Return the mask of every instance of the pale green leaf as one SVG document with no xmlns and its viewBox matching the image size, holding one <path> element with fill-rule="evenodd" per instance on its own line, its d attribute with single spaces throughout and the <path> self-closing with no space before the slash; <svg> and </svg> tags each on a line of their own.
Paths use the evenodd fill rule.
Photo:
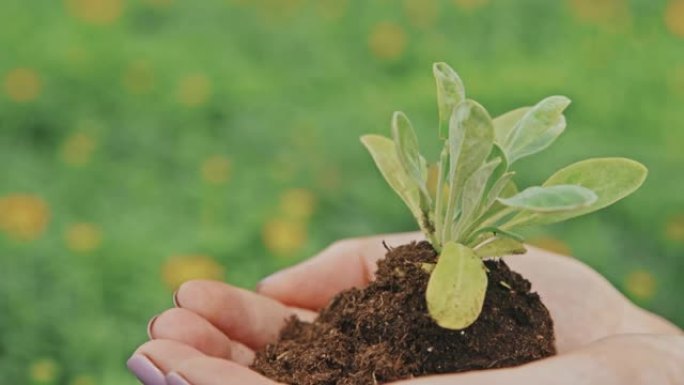
<svg viewBox="0 0 684 385">
<path fill-rule="evenodd" d="M 589 206 L 574 211 L 541 214 L 528 211 L 524 211 L 515 216 L 505 227 L 509 227 L 536 224 L 551 224 L 569 219 L 602 209 L 626 197 L 638 189 L 644 182 L 648 173 L 646 167 L 640 163 L 626 158 L 595 158 L 578 162 L 558 171 L 545 182 L 544 186 L 553 186 L 567 184 L 579 185 L 592 190 L 599 198 Z"/>
<path fill-rule="evenodd" d="M 493 119 L 493 123 L 495 131 L 495 139 L 497 144 L 503 145 L 515 126 L 532 107 L 523 107 L 505 113 Z"/>
<path fill-rule="evenodd" d="M 411 124 L 406 115 L 401 112 L 396 112 L 393 114 L 391 127 L 393 139 L 397 148 L 400 161 L 407 173 L 419 184 L 425 184 L 426 176 L 424 173 L 424 165 L 421 161 L 421 156 L 419 152 L 419 147 L 417 137 Z"/>
<path fill-rule="evenodd" d="M 553 185 L 555 186 L 541 187 L 537 186 L 528 188 L 514 196 L 507 198 L 498 198 L 499 202 L 509 207 L 539 212 L 553 212 L 570 210 L 574 210 L 587 207 L 597 201 L 598 197 L 593 191 L 584 187 L 576 185 Z"/>
<path fill-rule="evenodd" d="M 570 103 L 569 99 L 563 96 L 551 96 L 541 101 L 536 105 L 527 111 L 517 124 L 516 124 L 507 137 L 503 145 L 504 149 L 508 156 L 511 164 L 521 158 L 535 154 L 549 147 L 564 130 L 566 125 L 563 112 Z"/>
<path fill-rule="evenodd" d="M 407 174 L 402 165 L 398 155 L 396 145 L 391 139 L 378 135 L 364 135 L 360 139 L 370 153 L 382 175 L 391 187 L 402 199 L 417 219 L 422 223 L 423 216 L 420 209 L 419 196 L 419 190 L 418 186 L 412 178 Z"/>
<path fill-rule="evenodd" d="M 464 329 L 476 321 L 482 310 L 488 282 L 484 264 L 471 248 L 453 242 L 448 242 L 444 246 L 429 280 L 426 292 L 426 300 L 429 313 L 440 327 L 455 330 Z"/>
<path fill-rule="evenodd" d="M 465 88 L 463 82 L 455 71 L 447 64 L 441 62 L 433 63 L 433 73 L 436 81 L 439 118 L 439 133 L 441 138 L 446 138 L 448 131 L 449 121 L 454 109 L 459 104 L 465 99 Z"/>
<path fill-rule="evenodd" d="M 508 237 L 497 237 L 499 236 L 489 239 L 475 248 L 475 254 L 482 258 L 489 257 L 500 257 L 508 255 L 523 254 L 527 251 L 522 242 L 518 240 Z"/>
<path fill-rule="evenodd" d="M 480 207 L 485 191 L 486 186 L 489 179 L 496 168 L 501 162 L 500 157 L 484 164 L 467 179 L 461 197 L 461 215 L 452 235 L 452 239 L 458 239 L 462 230 L 468 229 L 477 212 Z"/>
</svg>

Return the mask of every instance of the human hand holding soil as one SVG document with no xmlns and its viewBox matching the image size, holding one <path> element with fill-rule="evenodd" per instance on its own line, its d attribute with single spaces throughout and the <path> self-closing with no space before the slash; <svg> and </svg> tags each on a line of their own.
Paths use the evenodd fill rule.
<svg viewBox="0 0 684 385">
<path fill-rule="evenodd" d="M 265 279 L 257 290 L 258 294 L 217 282 L 194 281 L 184 284 L 175 296 L 176 306 L 153 319 L 149 326 L 150 341 L 138 348 L 128 366 L 147 385 L 231 385 L 267 385 L 276 383 L 247 368 L 254 358 L 254 351 L 276 340 L 287 319 L 293 315 L 305 320 L 314 319 L 317 310 L 326 305 L 335 294 L 348 288 L 365 286 L 372 279 L 377 260 L 385 256 L 382 240 L 391 246 L 403 244 L 423 237 L 416 233 L 409 233 L 340 241 L 310 260 Z M 478 384 L 504 383 L 511 384 L 574 384 L 599 385 L 684 384 L 684 337 L 678 328 L 657 316 L 637 307 L 630 302 L 597 273 L 577 260 L 536 249 L 532 249 L 523 257 L 505 259 L 512 269 L 522 274 L 532 282 L 532 290 L 539 293 L 554 319 L 558 356 L 512 368 L 425 377 L 394 383 L 403 385 Z"/>
</svg>

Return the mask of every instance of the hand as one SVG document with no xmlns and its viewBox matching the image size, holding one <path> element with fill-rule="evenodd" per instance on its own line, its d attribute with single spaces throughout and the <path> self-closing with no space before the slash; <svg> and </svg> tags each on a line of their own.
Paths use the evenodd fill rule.
<svg viewBox="0 0 684 385">
<path fill-rule="evenodd" d="M 349 240 L 337 242 L 309 261 L 277 273 L 263 281 L 255 293 L 213 281 L 192 281 L 183 285 L 175 295 L 175 307 L 152 319 L 148 327 L 149 341 L 138 348 L 129 362 L 129 367 L 147 385 L 272 385 L 276 383 L 247 368 L 256 350 L 275 340 L 286 319 L 294 314 L 308 321 L 337 293 L 354 286 L 362 287 L 372 279 L 376 260 L 384 256 L 383 240 L 394 246 L 420 239 L 419 233 L 408 233 Z M 506 258 L 507 264 L 532 282 L 532 288 L 540 294 L 554 321 L 559 355 L 514 368 L 432 376 L 398 382 L 392 385 L 472 385 L 502 383 L 513 384 L 634 385 L 657 384 L 684 384 L 684 337 L 678 328 L 664 320 L 633 305 L 600 275 L 577 260 L 530 247 L 528 255 Z"/>
</svg>

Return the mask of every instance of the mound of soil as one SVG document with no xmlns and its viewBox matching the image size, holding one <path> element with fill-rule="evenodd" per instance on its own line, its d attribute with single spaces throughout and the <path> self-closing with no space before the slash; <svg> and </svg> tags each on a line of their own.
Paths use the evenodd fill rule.
<svg viewBox="0 0 684 385">
<path fill-rule="evenodd" d="M 289 320 L 277 343 L 269 345 L 257 354 L 253 369 L 274 380 L 293 385 L 372 385 L 425 375 L 515 366 L 555 354 L 553 323 L 546 308 L 536 293 L 530 292 L 530 282 L 511 270 L 503 261 L 494 260 L 486 261 L 489 283 L 482 313 L 476 322 L 464 330 L 456 331 L 440 328 L 428 315 L 425 299 L 425 292 L 429 276 L 420 266 L 425 262 L 435 262 L 437 254 L 429 243 L 421 242 L 389 249 L 385 259 L 379 261 L 375 281 L 363 289 L 351 289 L 336 296 L 313 323 L 303 322 L 293 318 Z"/>
</svg>

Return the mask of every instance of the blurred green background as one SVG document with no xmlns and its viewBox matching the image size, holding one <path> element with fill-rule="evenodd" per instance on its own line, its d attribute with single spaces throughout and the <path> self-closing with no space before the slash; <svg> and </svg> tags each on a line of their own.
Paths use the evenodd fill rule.
<svg viewBox="0 0 684 385">
<path fill-rule="evenodd" d="M 620 155 L 635 158 L 651 168 L 646 186 L 631 198 L 595 215 L 547 228 L 527 231 L 532 243 L 573 255 L 599 270 L 634 301 L 684 326 L 684 257 L 684 108 L 684 0 L 372 0 L 206 0 L 189 3 L 177 0 L 3 0 L 0 4 L 0 332 L 0 379 L 9 384 L 119 385 L 136 383 L 124 368 L 125 359 L 145 337 L 146 320 L 169 305 L 174 288 L 187 277 L 212 277 L 250 288 L 263 275 L 301 259 L 339 238 L 414 229 L 411 216 L 382 180 L 357 138 L 365 132 L 388 133 L 391 111 L 401 109 L 411 117 L 428 152 L 436 160 L 436 108 L 430 63 L 444 60 L 457 69 L 465 81 L 469 94 L 496 115 L 553 94 L 566 94 L 575 101 L 568 111 L 568 130 L 549 152 L 520 163 L 520 184 L 538 183 L 559 167 L 587 157 Z"/>
</svg>

